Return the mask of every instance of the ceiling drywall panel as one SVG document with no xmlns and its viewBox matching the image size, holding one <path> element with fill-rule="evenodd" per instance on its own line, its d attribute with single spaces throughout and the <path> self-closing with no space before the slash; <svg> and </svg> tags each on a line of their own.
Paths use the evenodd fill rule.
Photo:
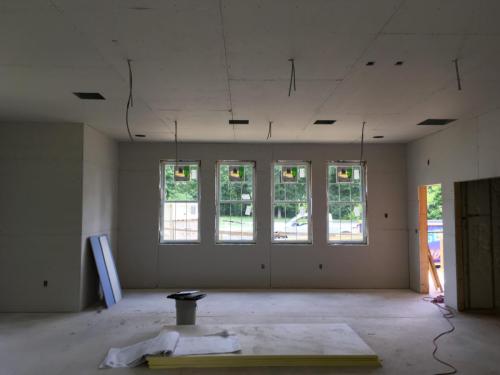
<svg viewBox="0 0 500 375">
<path fill-rule="evenodd" d="M 296 91 L 292 90 L 290 96 L 288 96 L 289 88 L 289 82 L 282 80 L 271 80 L 267 81 L 231 81 L 231 91 L 233 95 L 233 109 L 235 118 L 251 118 L 266 122 L 271 121 L 285 123 L 291 129 L 301 129 L 306 126 L 311 113 L 315 110 L 319 103 L 325 99 L 338 83 L 338 81 L 314 81 L 296 80 Z"/>
<path fill-rule="evenodd" d="M 380 36 L 367 52 L 376 63 L 372 66 L 368 66 L 363 62 L 354 73 L 344 81 L 329 100 L 325 103 L 325 107 L 335 108 L 339 113 L 354 114 L 397 114 L 402 113 L 412 104 L 422 98 L 427 96 L 454 77 L 455 69 L 452 60 L 453 54 L 446 48 L 457 43 L 457 37 L 401 36 L 391 36 Z M 403 65 L 394 65 L 398 61 L 403 61 Z"/>
<path fill-rule="evenodd" d="M 404 1 L 396 16 L 390 22 L 387 26 L 384 32 L 389 33 L 412 34 L 458 34 L 466 32 L 474 32 L 472 28 L 476 20 L 475 15 L 479 1 L 459 0 L 420 0 L 418 1 Z"/>
<path fill-rule="evenodd" d="M 183 68 L 180 60 L 175 68 L 173 63 L 157 63 L 138 61 L 132 61 L 134 74 L 135 92 L 155 109 L 166 111 L 205 111 L 216 110 L 229 111 L 229 102 L 227 94 L 227 83 L 222 72 L 217 78 L 218 68 L 214 67 L 211 71 L 217 73 L 206 76 L 200 73 L 189 74 L 190 71 L 197 72 L 203 72 L 204 60 L 194 59 L 193 63 L 187 62 Z"/>
<path fill-rule="evenodd" d="M 411 1 L 389 0 L 256 0 L 246 1 L 210 0 L 166 1 L 146 0 L 38 0 L 3 0 L 0 8 L 0 121 L 49 121 L 84 122 L 121 140 L 126 140 L 125 109 L 129 88 L 128 58 L 132 60 L 134 105 L 130 112 L 130 126 L 134 134 L 146 134 L 146 140 L 172 140 L 173 120 L 180 122 L 182 139 L 193 141 L 266 142 L 269 121 L 273 121 L 272 142 L 358 141 L 361 122 L 367 121 L 367 135 L 384 135 L 382 142 L 407 142 L 443 128 L 417 127 L 417 122 L 430 117 L 469 118 L 493 109 L 500 93 L 500 23 L 500 2 L 492 0 L 433 0 Z M 74 91 L 99 92 L 107 99 L 103 102 L 80 101 L 73 96 Z M 291 69 L 290 58 L 295 60 L 297 90 L 288 96 Z M 250 125 L 233 127 L 226 122 L 232 117 L 250 119 Z M 316 127 L 311 124 L 317 119 L 336 119 L 334 127 Z M 458 58 L 462 90 L 458 92 L 454 61 Z"/>
<path fill-rule="evenodd" d="M 79 33 L 65 22 L 54 10 L 49 8 L 34 12 L 18 10 L 9 10 L 0 12 L 0 43 L 1 47 L 0 64 L 8 66 L 44 67 L 101 67 L 107 65 L 100 57 L 93 54 L 89 43 L 81 39 Z"/>
<path fill-rule="evenodd" d="M 199 141 L 201 138 L 215 140 L 220 139 L 221 141 L 230 142 L 234 140 L 234 134 L 232 128 L 228 124 L 229 114 L 226 110 L 218 111 L 191 111 L 167 111 L 161 110 L 157 112 L 162 116 L 168 118 L 171 122 L 178 121 L 178 139 L 181 141 Z M 162 140 L 173 140 L 173 132 L 170 137 Z"/>
</svg>

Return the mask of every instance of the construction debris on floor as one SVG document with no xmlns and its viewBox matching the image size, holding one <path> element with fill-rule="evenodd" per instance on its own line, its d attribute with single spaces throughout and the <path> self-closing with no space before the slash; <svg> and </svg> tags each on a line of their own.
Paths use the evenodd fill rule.
<svg viewBox="0 0 500 375">
<path fill-rule="evenodd" d="M 209 334 L 202 336 L 181 336 L 177 330 L 163 329 L 158 336 L 132 345 L 121 348 L 111 348 L 106 357 L 99 367 L 104 368 L 135 367 L 145 362 L 145 358 L 149 355 L 173 356 L 182 356 L 206 354 L 235 353 L 241 350 L 238 338 L 234 335 L 225 330 L 215 333 Z"/>
</svg>

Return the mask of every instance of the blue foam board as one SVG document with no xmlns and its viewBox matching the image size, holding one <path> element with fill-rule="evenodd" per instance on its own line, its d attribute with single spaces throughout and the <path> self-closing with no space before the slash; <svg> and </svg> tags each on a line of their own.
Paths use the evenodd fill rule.
<svg viewBox="0 0 500 375">
<path fill-rule="evenodd" d="M 102 246 L 101 244 L 105 242 L 107 245 L 107 236 L 103 235 L 98 235 L 89 237 L 98 273 L 104 296 L 106 306 L 109 308 L 121 299 L 121 291 L 112 255 L 109 246 Z M 113 285 L 115 288 L 115 293 L 118 287 L 119 295 L 115 295 L 113 291 Z"/>
</svg>

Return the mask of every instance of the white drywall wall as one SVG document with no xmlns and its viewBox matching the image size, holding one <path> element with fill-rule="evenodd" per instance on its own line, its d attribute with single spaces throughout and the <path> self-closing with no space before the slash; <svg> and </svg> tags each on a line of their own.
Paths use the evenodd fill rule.
<svg viewBox="0 0 500 375">
<path fill-rule="evenodd" d="M 418 290 L 420 278 L 419 271 L 419 260 L 418 235 L 415 231 L 418 227 L 418 204 L 417 189 L 419 185 L 441 183 L 443 188 L 444 251 L 445 273 L 445 295 L 448 305 L 457 307 L 455 240 L 454 182 L 500 176 L 500 110 L 495 110 L 473 118 L 458 121 L 448 129 L 408 144 L 407 150 L 408 188 L 408 213 L 410 264 L 410 282 L 412 289 Z"/>
<path fill-rule="evenodd" d="M 33 124 L 0 124 L 0 311 L 75 311 L 79 308 L 81 222 L 83 128 L 81 124 Z M 49 283 L 44 287 L 44 279 Z"/>
<path fill-rule="evenodd" d="M 359 145 L 327 144 L 180 144 L 179 158 L 187 160 L 201 160 L 201 245 L 159 245 L 159 160 L 175 158 L 175 149 L 172 143 L 120 143 L 118 262 L 118 269 L 123 285 L 128 288 L 180 287 L 215 287 L 236 288 L 240 287 L 355 288 L 405 288 L 409 287 L 408 270 L 408 249 L 405 145 L 396 144 L 366 145 L 365 154 L 368 164 L 368 210 L 369 246 L 328 246 L 326 239 L 326 160 L 359 160 Z M 270 206 L 271 164 L 273 160 L 312 160 L 313 224 L 313 245 L 271 245 Z M 256 160 L 257 190 L 256 188 L 257 243 L 253 245 L 215 245 L 215 164 L 216 160 Z"/>
<path fill-rule="evenodd" d="M 82 124 L 8 124 L 0 124 L 0 311 L 38 312 L 77 311 L 96 299 L 98 287 L 97 277 L 87 238 L 93 234 L 105 233 L 110 235 L 112 244 L 116 243 L 117 215 L 118 148 L 116 142 L 90 127 Z"/>
<path fill-rule="evenodd" d="M 97 300 L 98 284 L 97 273 L 88 237 L 97 234 L 107 234 L 110 239 L 110 244 L 116 258 L 117 211 L 118 165 L 118 146 L 116 142 L 99 131 L 85 124 L 83 135 L 83 183 L 82 206 L 82 236 L 80 309 Z"/>
</svg>

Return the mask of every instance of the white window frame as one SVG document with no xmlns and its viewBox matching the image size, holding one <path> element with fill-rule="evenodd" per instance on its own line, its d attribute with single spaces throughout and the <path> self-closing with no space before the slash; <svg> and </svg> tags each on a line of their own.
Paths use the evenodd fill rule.
<svg viewBox="0 0 500 375">
<path fill-rule="evenodd" d="M 216 162 L 215 181 L 216 190 L 215 209 L 216 214 L 215 217 L 215 244 L 255 244 L 257 238 L 256 215 L 256 207 L 255 203 L 256 191 L 256 161 L 240 160 L 222 160 Z M 223 240 L 219 238 L 219 229 L 220 207 L 220 203 L 243 203 L 247 204 L 251 201 L 252 208 L 253 230 L 253 235 L 251 240 Z M 252 179 L 252 195 L 251 200 L 225 200 L 221 201 L 220 196 L 220 166 L 224 165 L 241 165 L 250 166 L 253 168 Z"/>
<path fill-rule="evenodd" d="M 311 161 L 289 160 L 278 160 L 271 163 L 271 226 L 270 230 L 271 234 L 271 244 L 288 245 L 294 244 L 301 245 L 313 245 L 313 235 L 312 208 L 313 210 L 312 201 L 312 165 Z M 286 166 L 297 167 L 306 166 L 306 199 L 308 206 L 308 240 L 278 240 L 274 238 L 274 207 L 276 203 L 275 200 L 275 174 L 274 172 L 275 166 Z M 295 201 L 279 201 L 284 204 L 291 203 L 298 203 Z"/>
<path fill-rule="evenodd" d="M 363 246 L 368 245 L 368 235 L 367 204 L 367 165 L 365 161 L 338 160 L 340 161 L 327 161 L 326 166 L 326 207 L 327 216 L 326 219 L 326 238 L 328 245 L 335 246 Z M 330 203 L 340 203 L 338 202 L 330 201 L 329 190 L 329 166 L 344 167 L 361 167 L 361 171 L 360 175 L 361 179 L 361 191 L 360 191 L 362 200 L 361 202 L 363 209 L 363 215 L 362 219 L 363 225 L 363 237 L 361 241 L 340 241 L 330 240 L 329 211 L 330 207 Z"/>
<path fill-rule="evenodd" d="M 159 243 L 164 245 L 177 244 L 201 244 L 201 160 L 195 160 L 189 161 L 185 160 L 179 161 L 168 159 L 170 160 L 160 160 L 160 183 L 159 187 L 160 195 L 159 229 Z M 198 168 L 197 172 L 198 194 L 198 225 L 197 227 L 198 235 L 196 240 L 163 240 L 164 222 L 164 205 L 167 201 L 165 199 L 165 165 L 188 166 L 192 165 L 196 164 Z M 183 203 L 183 202 L 190 203 L 194 201 L 173 201 Z"/>
</svg>

